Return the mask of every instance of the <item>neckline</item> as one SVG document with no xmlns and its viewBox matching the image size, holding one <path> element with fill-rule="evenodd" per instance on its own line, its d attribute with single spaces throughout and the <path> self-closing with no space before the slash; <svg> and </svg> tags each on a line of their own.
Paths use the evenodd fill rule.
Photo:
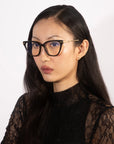
<svg viewBox="0 0 114 144">
<path fill-rule="evenodd" d="M 81 97 L 80 94 L 81 96 L 82 90 L 80 87 L 80 83 L 78 83 L 73 86 L 65 90 L 58 92 L 53 92 L 52 95 L 53 104 L 56 105 L 70 105 L 76 102 L 78 102 Z"/>
<path fill-rule="evenodd" d="M 64 93 L 66 93 L 72 90 L 80 84 L 78 83 L 64 90 L 57 92 L 53 92 L 54 95 L 60 95 Z"/>
</svg>

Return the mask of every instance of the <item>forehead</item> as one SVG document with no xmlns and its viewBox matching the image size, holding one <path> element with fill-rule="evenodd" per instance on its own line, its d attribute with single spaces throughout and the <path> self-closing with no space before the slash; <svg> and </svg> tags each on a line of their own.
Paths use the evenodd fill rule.
<svg viewBox="0 0 114 144">
<path fill-rule="evenodd" d="M 47 19 L 42 19 L 36 23 L 34 27 L 33 28 L 33 36 L 38 37 L 40 39 L 44 39 L 42 38 L 46 39 L 46 38 L 51 36 L 54 35 L 58 35 L 62 37 L 71 37 L 72 39 L 73 35 L 67 26 L 66 26 L 60 22 L 56 20 L 53 18 L 49 18 Z"/>
</svg>

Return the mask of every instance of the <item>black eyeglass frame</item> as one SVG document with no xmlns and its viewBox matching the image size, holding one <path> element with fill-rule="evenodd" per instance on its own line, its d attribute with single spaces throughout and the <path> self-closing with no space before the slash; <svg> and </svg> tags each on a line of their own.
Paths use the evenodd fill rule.
<svg viewBox="0 0 114 144">
<path fill-rule="evenodd" d="M 44 49 L 47 55 L 52 56 L 58 56 L 61 50 L 63 43 L 71 42 L 78 41 L 80 40 L 77 39 L 75 40 L 70 40 L 66 41 L 62 40 L 51 40 L 47 41 L 42 44 L 40 42 L 34 41 L 23 41 L 23 44 L 25 48 L 28 53 L 29 54 L 34 57 L 39 56 L 41 52 L 41 48 L 44 47 Z M 60 43 L 60 47 L 58 53 L 55 55 L 53 55 L 49 54 L 45 46 L 46 44 L 46 43 L 50 42 L 54 42 L 55 41 Z M 27 44 L 29 42 L 34 42 L 39 44 L 40 48 L 39 53 L 36 55 L 32 55 L 29 51 L 26 46 L 26 42 Z"/>
</svg>

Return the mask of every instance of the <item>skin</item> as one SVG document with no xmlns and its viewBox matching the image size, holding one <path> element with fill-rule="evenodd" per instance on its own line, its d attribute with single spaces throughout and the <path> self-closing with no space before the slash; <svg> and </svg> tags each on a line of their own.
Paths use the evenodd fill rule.
<svg viewBox="0 0 114 144">
<path fill-rule="evenodd" d="M 53 82 L 54 93 L 55 92 L 57 92 L 62 91 L 71 87 L 78 83 L 77 73 L 78 61 L 86 54 L 88 49 L 89 43 L 87 40 L 84 40 L 80 46 L 74 46 L 74 42 L 64 43 L 62 47 L 61 53 L 57 56 L 53 57 L 52 56 L 48 56 L 44 50 L 44 48 L 42 47 L 40 55 L 36 57 L 34 57 L 34 60 L 38 68 L 42 75 L 44 80 L 48 82 Z M 39 21 L 37 23 L 34 27 L 33 30 L 32 40 L 35 41 L 39 41 L 37 42 L 43 43 L 49 40 L 62 40 L 67 41 L 72 40 L 74 39 L 73 35 L 65 25 L 57 23 L 53 17 L 51 18 L 46 19 L 42 19 Z M 47 66 L 53 69 L 53 71 L 52 72 L 47 74 L 43 72 L 41 68 L 43 66 Z"/>
</svg>

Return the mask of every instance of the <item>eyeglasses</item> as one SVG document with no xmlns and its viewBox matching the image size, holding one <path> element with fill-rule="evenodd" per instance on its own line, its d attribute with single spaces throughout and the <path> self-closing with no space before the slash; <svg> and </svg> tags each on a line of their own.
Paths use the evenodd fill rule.
<svg viewBox="0 0 114 144">
<path fill-rule="evenodd" d="M 30 55 L 34 57 L 39 56 L 41 52 L 41 47 L 43 46 L 45 51 L 47 54 L 47 55 L 51 56 L 55 56 L 59 55 L 60 52 L 62 47 L 63 43 L 66 43 L 70 42 L 79 41 L 78 39 L 76 40 L 71 40 L 67 41 L 59 40 L 54 40 L 46 41 L 45 43 L 41 44 L 40 42 L 34 41 L 23 41 L 23 46 L 24 44 L 25 48 Z"/>
</svg>

